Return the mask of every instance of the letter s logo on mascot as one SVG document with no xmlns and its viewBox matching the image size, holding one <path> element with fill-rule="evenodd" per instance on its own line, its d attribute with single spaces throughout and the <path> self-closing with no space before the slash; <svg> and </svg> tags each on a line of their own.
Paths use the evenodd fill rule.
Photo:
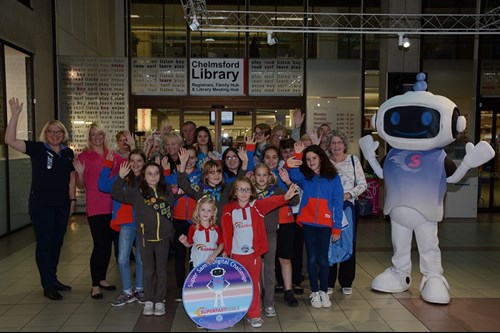
<svg viewBox="0 0 500 333">
<path fill-rule="evenodd" d="M 420 259 L 420 270 L 423 275 L 420 287 L 421 297 L 427 302 L 447 305 L 450 301 L 448 282 L 443 275 L 438 236 L 438 224 L 443 218 L 444 198 L 448 183 L 455 183 L 462 179 L 469 169 L 480 166 L 494 157 L 495 152 L 487 142 L 481 141 L 475 146 L 470 142 L 466 144 L 466 153 L 462 162 L 457 168 L 453 161 L 447 157 L 443 147 L 453 142 L 458 133 L 465 131 L 466 122 L 464 117 L 459 115 L 458 107 L 446 97 L 435 95 L 426 91 L 425 74 L 419 72 L 413 91 L 393 97 L 382 104 L 377 113 L 372 119 L 372 124 L 380 137 L 393 147 L 388 153 L 382 167 L 376 158 L 375 152 L 379 144 L 370 135 L 360 138 L 359 143 L 363 154 L 378 177 L 385 180 L 386 194 L 383 214 L 390 215 L 393 249 L 392 266 L 377 276 L 372 282 L 372 289 L 383 292 L 392 293 L 404 292 L 411 287 L 411 251 L 413 232 L 415 233 Z"/>
</svg>

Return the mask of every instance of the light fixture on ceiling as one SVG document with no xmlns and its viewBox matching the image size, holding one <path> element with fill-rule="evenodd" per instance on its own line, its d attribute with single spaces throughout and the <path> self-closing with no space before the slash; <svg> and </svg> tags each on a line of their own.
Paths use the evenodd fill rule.
<svg viewBox="0 0 500 333">
<path fill-rule="evenodd" d="M 401 47 L 405 48 L 405 49 L 410 47 L 410 43 L 409 38 L 404 36 L 404 34 L 398 34 L 399 38 L 398 44 L 400 48 Z"/>
<path fill-rule="evenodd" d="M 207 37 L 209 38 L 205 38 L 205 42 L 215 42 L 215 39 L 211 37 Z"/>
<path fill-rule="evenodd" d="M 274 37 L 272 37 L 272 33 L 274 32 L 270 31 L 267 31 L 267 42 L 269 46 L 270 44 L 270 46 L 278 43 L 278 39 Z"/>
<path fill-rule="evenodd" d="M 190 29 L 193 31 L 197 31 L 199 29 L 200 25 L 200 24 L 197 19 L 196 15 L 194 15 L 190 24 L 189 25 Z"/>
</svg>

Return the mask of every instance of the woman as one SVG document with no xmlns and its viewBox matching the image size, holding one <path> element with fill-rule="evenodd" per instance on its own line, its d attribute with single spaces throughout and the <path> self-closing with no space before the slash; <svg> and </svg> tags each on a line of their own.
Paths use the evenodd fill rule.
<svg viewBox="0 0 500 333">
<path fill-rule="evenodd" d="M 76 185 L 81 189 L 85 189 L 87 217 L 94 245 L 90 260 L 90 265 L 92 281 L 91 297 L 95 299 L 103 299 L 101 288 L 112 291 L 116 290 L 116 286 L 110 284 L 106 279 L 106 274 L 109 264 L 113 239 L 117 237 L 117 233 L 109 226 L 112 218 L 112 199 L 110 194 L 99 191 L 98 186 L 99 175 L 104 163 L 109 150 L 106 143 L 106 132 L 98 125 L 94 123 L 90 127 L 88 133 L 88 147 L 74 160 L 74 167 L 78 174 Z M 114 167 L 110 175 L 112 177 L 117 173 L 120 163 L 127 160 L 122 158 L 119 154 L 113 152 Z"/>
<path fill-rule="evenodd" d="M 73 150 L 61 144 L 70 138 L 64 124 L 56 120 L 49 121 L 43 128 L 38 141 L 26 141 L 17 139 L 16 130 L 19 117 L 24 105 L 16 98 L 10 98 L 9 103 L 11 111 L 11 118 L 5 131 L 5 143 L 15 150 L 30 156 L 32 167 L 32 179 L 29 203 L 29 212 L 34 228 L 36 239 L 36 261 L 42 285 L 44 289 L 44 296 L 52 300 L 60 300 L 64 298 L 58 291 L 70 291 L 71 287 L 63 284 L 57 278 L 57 267 L 69 217 L 74 211 L 76 201 L 75 196 L 75 172 L 72 164 L 74 156 Z"/>
<path fill-rule="evenodd" d="M 181 136 L 175 132 L 170 132 L 163 136 L 164 153 L 168 160 L 170 168 L 170 173 L 172 174 L 177 172 L 177 167 L 180 163 L 178 154 L 180 149 L 183 145 L 183 140 Z"/>
<path fill-rule="evenodd" d="M 353 208 L 349 211 L 354 212 L 354 200 L 367 189 L 367 184 L 362 166 L 357 156 L 349 154 L 347 154 L 348 148 L 347 139 L 344 133 L 334 129 L 328 136 L 329 147 L 328 154 L 340 177 L 344 190 L 344 206 L 349 205 Z M 338 278 L 342 293 L 346 295 L 352 294 L 352 283 L 355 277 L 356 258 L 355 257 L 356 232 L 357 228 L 357 218 L 356 214 L 352 214 L 353 227 L 353 253 L 350 259 L 330 267 L 328 293 L 332 294 L 337 278 L 338 271 Z"/>
<path fill-rule="evenodd" d="M 199 126 L 195 132 L 195 136 L 197 152 L 197 160 L 198 158 L 197 166 L 198 170 L 202 170 L 203 164 L 209 160 L 219 160 L 219 153 L 214 150 L 214 145 L 211 136 L 211 134 L 208 128 L 204 126 Z"/>
<path fill-rule="evenodd" d="M 115 136 L 117 147 L 116 152 L 126 159 L 128 158 L 131 150 L 135 149 L 135 142 L 130 132 L 128 131 L 123 131 L 123 130 L 118 132 Z"/>
</svg>

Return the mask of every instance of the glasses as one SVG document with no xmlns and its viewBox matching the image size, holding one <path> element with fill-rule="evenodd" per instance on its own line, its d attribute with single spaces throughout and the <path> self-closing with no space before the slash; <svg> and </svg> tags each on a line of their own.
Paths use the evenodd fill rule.
<svg viewBox="0 0 500 333">
<path fill-rule="evenodd" d="M 242 193 L 251 193 L 252 189 L 251 191 L 251 188 L 235 188 L 236 191 Z"/>
<path fill-rule="evenodd" d="M 264 135 L 264 132 L 256 132 L 258 131 L 254 132 L 255 136 L 260 136 Z"/>
<path fill-rule="evenodd" d="M 220 174 L 222 173 L 222 170 L 211 170 L 213 171 L 209 171 L 210 176 L 211 175 Z"/>
<path fill-rule="evenodd" d="M 332 141 L 331 144 L 334 145 L 340 145 L 344 144 L 343 141 Z"/>
<path fill-rule="evenodd" d="M 226 155 L 225 160 L 230 161 L 236 160 L 238 157 L 236 156 L 227 156 Z"/>
<path fill-rule="evenodd" d="M 50 135 L 60 135 L 64 132 L 61 130 L 54 130 L 56 131 L 51 130 L 47 130 L 46 133 Z"/>
</svg>

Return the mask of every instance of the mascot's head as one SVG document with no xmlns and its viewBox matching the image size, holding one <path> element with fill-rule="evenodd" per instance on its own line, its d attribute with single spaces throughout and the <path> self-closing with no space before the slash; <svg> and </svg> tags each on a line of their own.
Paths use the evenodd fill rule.
<svg viewBox="0 0 500 333">
<path fill-rule="evenodd" d="M 392 97 L 381 105 L 378 112 L 372 119 L 372 125 L 377 131 L 379 136 L 394 148 L 409 150 L 427 150 L 443 147 L 453 142 L 459 133 L 465 130 L 466 122 L 465 117 L 460 116 L 457 106 L 446 97 L 435 95 L 426 91 L 425 73 L 419 73 L 413 91 L 406 92 L 405 94 Z"/>
<path fill-rule="evenodd" d="M 218 267 L 211 269 L 210 273 L 212 277 L 219 277 L 224 276 L 226 272 L 225 272 L 224 268 Z"/>
</svg>

